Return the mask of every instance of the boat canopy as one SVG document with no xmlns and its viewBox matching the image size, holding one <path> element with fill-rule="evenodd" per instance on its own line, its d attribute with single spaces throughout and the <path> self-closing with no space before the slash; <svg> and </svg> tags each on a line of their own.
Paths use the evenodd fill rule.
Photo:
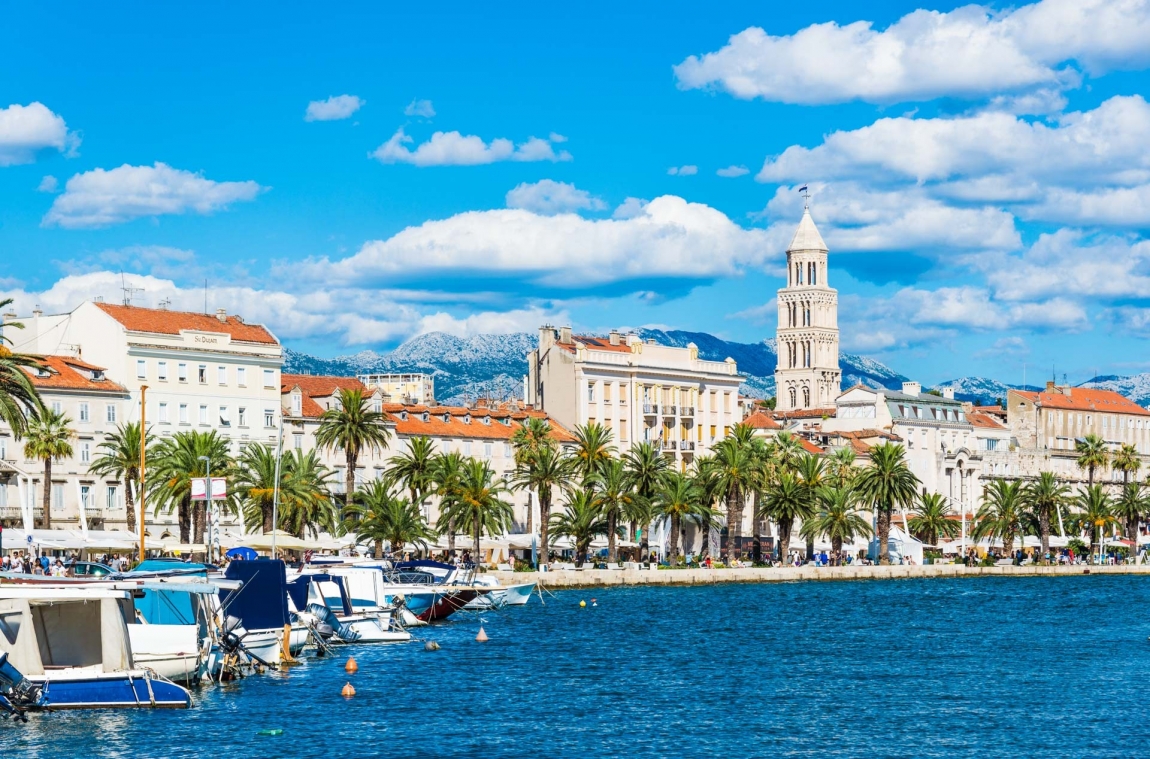
<svg viewBox="0 0 1150 759">
<path fill-rule="evenodd" d="M 261 559 L 253 561 L 236 561 L 228 565 L 225 574 L 226 579 L 243 581 L 243 586 L 237 590 L 220 590 L 221 604 L 225 614 L 238 617 L 247 630 L 278 629 L 291 622 L 287 602 L 286 566 L 282 560 Z"/>
</svg>

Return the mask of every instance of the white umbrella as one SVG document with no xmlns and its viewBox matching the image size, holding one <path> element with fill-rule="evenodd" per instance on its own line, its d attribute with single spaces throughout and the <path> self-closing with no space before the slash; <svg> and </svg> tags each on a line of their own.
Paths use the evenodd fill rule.
<svg viewBox="0 0 1150 759">
<path fill-rule="evenodd" d="M 312 543 L 303 541 L 293 535 L 283 531 L 278 530 L 273 533 L 268 533 L 246 536 L 240 544 L 258 550 L 272 550 L 273 536 L 276 549 L 301 550 L 312 548 Z"/>
</svg>

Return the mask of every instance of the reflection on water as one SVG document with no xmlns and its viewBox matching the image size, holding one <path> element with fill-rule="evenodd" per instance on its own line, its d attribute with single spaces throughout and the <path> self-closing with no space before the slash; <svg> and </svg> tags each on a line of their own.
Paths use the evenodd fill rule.
<svg viewBox="0 0 1150 759">
<path fill-rule="evenodd" d="M 82 712 L 32 716 L 29 726 L 0 721 L 0 744 L 8 755 L 85 757 L 248 756 L 334 757 L 687 756 L 998 756 L 1009 752 L 1112 755 L 1146 754 L 1150 733 L 1136 686 L 1150 675 L 1149 583 L 1141 577 L 998 578 L 603 589 L 561 592 L 545 604 L 483 613 L 490 642 L 474 642 L 479 620 L 472 616 L 416 632 L 442 644 L 442 651 L 426 652 L 421 644 L 344 647 L 335 658 L 311 659 L 288 671 L 198 690 L 190 711 Z M 355 653 L 360 672 L 349 677 L 342 668 L 347 653 Z M 358 693 L 344 700 L 339 691 L 349 679 Z M 282 737 L 259 736 L 259 730 L 280 728 Z"/>
</svg>

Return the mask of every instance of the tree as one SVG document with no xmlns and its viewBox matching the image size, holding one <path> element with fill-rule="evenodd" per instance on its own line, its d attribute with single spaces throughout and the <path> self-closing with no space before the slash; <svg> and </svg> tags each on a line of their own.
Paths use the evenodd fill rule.
<svg viewBox="0 0 1150 759">
<path fill-rule="evenodd" d="M 356 531 L 357 541 L 373 540 L 375 558 L 383 558 L 382 543 L 387 540 L 393 553 L 401 552 L 406 544 L 411 543 L 426 548 L 428 541 L 434 539 L 435 533 L 426 523 L 420 505 L 397 495 L 394 491 L 395 481 L 387 477 L 370 482 L 356 493 L 355 501 L 351 509 L 355 520 L 348 525 Z"/>
<path fill-rule="evenodd" d="M 609 527 L 602 511 L 599 495 L 591 489 L 580 489 L 572 493 L 562 512 L 551 516 L 549 525 L 553 535 L 570 537 L 575 545 L 577 566 L 582 566 L 587 557 L 590 545 L 594 538 L 606 532 Z"/>
<path fill-rule="evenodd" d="M 993 479 L 984 492 L 982 502 L 974 517 L 973 535 L 975 539 L 988 538 L 996 538 L 1001 540 L 1006 554 L 1012 554 L 1015 539 L 1021 535 L 1024 510 L 1022 494 L 1022 484 L 1019 480 L 1011 482 L 1001 479 Z"/>
<path fill-rule="evenodd" d="M 466 458 L 458 482 L 455 486 L 453 496 L 447 503 L 448 523 L 458 525 L 467 524 L 472 526 L 474 542 L 474 562 L 479 565 L 481 534 L 497 535 L 505 533 L 511 524 L 513 513 L 513 506 L 503 498 L 509 491 L 502 481 L 497 480 L 495 473 L 487 463 L 473 458 Z"/>
<path fill-rule="evenodd" d="M 879 544 L 880 564 L 889 565 L 889 535 L 892 512 L 897 507 L 907 508 L 917 500 L 919 480 L 910 470 L 905 461 L 905 451 L 901 445 L 887 442 L 872 447 L 869 453 L 869 463 L 855 475 L 855 485 L 863 501 L 875 511 Z"/>
<path fill-rule="evenodd" d="M 1092 433 L 1075 441 L 1075 449 L 1078 454 L 1077 462 L 1078 468 L 1088 471 L 1088 485 L 1094 485 L 1095 470 L 1107 467 L 1109 460 L 1109 454 L 1104 441 L 1100 436 Z"/>
<path fill-rule="evenodd" d="M 1097 545 L 1099 556 L 1102 552 L 1102 541 L 1107 527 L 1114 525 L 1117 521 L 1113 513 L 1111 500 L 1109 495 L 1101 485 L 1090 485 L 1080 492 L 1073 500 L 1079 512 L 1074 515 L 1073 522 L 1080 534 L 1087 535 L 1092 545 Z M 1095 543 L 1096 535 L 1099 542 Z"/>
<path fill-rule="evenodd" d="M 447 535 L 448 553 L 454 553 L 456 531 L 459 525 L 454 521 L 455 505 L 466 460 L 460 452 L 451 452 L 437 455 L 433 460 L 432 473 L 432 486 L 435 493 L 440 498 L 439 517 L 435 529 Z"/>
<path fill-rule="evenodd" d="M 528 418 L 514 432 L 511 440 L 514 453 L 514 461 L 517 468 L 523 466 L 531 456 L 535 454 L 541 447 L 554 447 L 555 443 L 552 437 L 549 425 L 545 419 L 533 416 Z M 532 495 L 532 490 L 527 490 L 527 509 L 526 532 L 533 534 L 534 530 Z"/>
<path fill-rule="evenodd" d="M 355 471 L 360 456 L 366 452 L 378 452 L 387 447 L 391 434 L 385 426 L 386 416 L 383 412 L 371 410 L 371 395 L 361 388 L 344 388 L 339 391 L 334 407 L 327 410 L 320 416 L 320 424 L 315 435 L 317 445 L 324 448 L 343 451 L 346 465 L 345 476 L 345 507 L 352 504 L 355 487 Z"/>
<path fill-rule="evenodd" d="M 275 527 L 273 520 L 276 474 L 275 448 L 265 444 L 249 444 L 242 449 L 235 463 L 232 487 L 232 495 L 240 501 L 244 524 L 249 533 L 258 527 L 263 534 L 271 533 Z M 281 497 L 285 495 L 286 472 L 281 459 L 280 483 Z M 158 451 L 152 458 L 158 457 Z"/>
<path fill-rule="evenodd" d="M 577 467 L 577 460 L 563 453 L 556 445 L 541 446 L 518 465 L 513 476 L 514 487 L 535 492 L 538 498 L 540 511 L 540 549 L 542 553 L 538 564 L 546 564 L 550 544 L 548 538 L 551 505 L 556 490 L 567 490 L 576 475 Z"/>
<path fill-rule="evenodd" d="M 634 512 L 631 516 L 631 534 L 634 535 L 638 526 L 642 525 L 644 532 L 640 540 L 640 551 L 645 555 L 649 549 L 650 520 L 651 516 L 649 507 L 662 483 L 662 479 L 670 470 L 670 463 L 667 457 L 662 454 L 654 442 L 644 441 L 634 445 L 622 456 L 638 498 Z"/>
<path fill-rule="evenodd" d="M 764 515 L 776 522 L 778 530 L 780 562 L 787 562 L 791 533 L 796 520 L 805 521 L 813 516 L 811 505 L 804 488 L 796 475 L 792 471 L 783 470 L 774 484 L 768 490 L 763 501 Z"/>
<path fill-rule="evenodd" d="M 1144 483 L 1134 482 L 1125 482 L 1122 490 L 1113 504 L 1113 516 L 1123 523 L 1126 535 L 1133 542 L 1132 555 L 1137 558 L 1139 539 L 1139 533 L 1138 529 L 1140 521 L 1150 510 L 1150 493 Z"/>
<path fill-rule="evenodd" d="M 18 441 L 27 431 L 29 422 L 38 419 L 44 410 L 42 402 L 28 371 L 41 365 L 40 360 L 31 355 L 12 352 L 10 346 L 12 341 L 5 335 L 10 334 L 10 329 L 23 329 L 24 325 L 20 322 L 0 320 L 0 420 L 7 424 Z M 0 311 L 12 304 L 13 299 L 0 300 Z M 50 519 L 47 507 L 45 507 L 45 520 Z"/>
<path fill-rule="evenodd" d="M 407 450 L 392 459 L 387 472 L 409 490 L 410 504 L 421 505 L 428 491 L 432 487 L 435 456 L 434 442 L 425 435 L 409 439 Z"/>
<path fill-rule="evenodd" d="M 1142 464 L 1140 456 L 1135 446 L 1124 442 L 1113 455 L 1111 463 L 1112 468 L 1118 471 L 1122 472 L 1124 485 L 1129 483 L 1131 474 L 1136 475 Z"/>
<path fill-rule="evenodd" d="M 817 507 L 814 514 L 803 522 L 801 534 L 808 539 L 808 545 L 812 544 L 818 535 L 826 535 L 835 553 L 841 553 L 843 544 L 853 542 L 857 536 L 871 537 L 872 531 L 869 521 L 862 516 L 857 492 L 848 487 L 822 486 L 816 491 Z"/>
<path fill-rule="evenodd" d="M 1040 537 L 1043 562 L 1049 552 L 1049 539 L 1051 532 L 1052 519 L 1066 503 L 1069 497 L 1067 487 L 1059 483 L 1052 472 L 1041 472 L 1038 478 L 1024 486 L 1022 494 L 1023 507 L 1029 521 L 1033 523 Z"/>
<path fill-rule="evenodd" d="M 89 467 L 89 472 L 97 476 L 113 478 L 124 483 L 128 530 L 136 532 L 135 495 L 140 492 L 140 457 L 141 451 L 140 426 L 138 422 L 122 424 L 97 447 L 96 456 Z M 146 444 L 150 447 L 154 441 L 154 437 L 149 431 Z"/>
<path fill-rule="evenodd" d="M 309 530 L 317 539 L 320 532 L 336 533 L 339 527 L 338 510 L 334 502 L 331 487 L 334 473 L 323 464 L 316 449 L 290 451 L 283 454 L 281 469 L 283 480 L 279 503 L 280 519 L 288 531 L 302 540 Z"/>
<path fill-rule="evenodd" d="M 45 408 L 38 417 L 33 417 L 26 427 L 26 441 L 24 447 L 24 456 L 30 460 L 42 460 L 44 468 L 42 503 L 43 507 L 43 525 L 46 530 L 51 528 L 52 461 L 73 456 L 71 441 L 75 433 L 70 427 L 72 420 L 62 413 Z"/>
<path fill-rule="evenodd" d="M 597 422 L 591 422 L 585 425 L 576 426 L 574 432 L 576 440 L 576 445 L 574 453 L 577 463 L 577 468 L 581 481 L 585 484 L 615 452 L 615 448 L 612 444 L 612 431 Z"/>
<path fill-rule="evenodd" d="M 729 566 L 738 556 L 738 541 L 746 495 L 754 483 L 754 464 L 750 447 L 753 429 L 745 423 L 740 423 L 733 428 L 730 435 L 714 446 L 713 457 L 709 463 L 710 474 L 713 478 L 717 494 L 725 500 L 727 524 L 727 549 L 725 560 Z"/>
<path fill-rule="evenodd" d="M 815 454 L 805 453 L 798 460 L 796 469 L 811 515 L 815 514 L 818 503 L 818 491 L 827 484 L 827 470 L 823 459 Z M 806 556 L 808 561 L 813 560 L 815 537 L 818 533 L 804 530 L 800 533 L 806 538 Z"/>
<path fill-rule="evenodd" d="M 181 543 L 203 543 L 206 502 L 198 501 L 193 514 L 191 495 L 191 479 L 205 477 L 209 467 L 214 475 L 226 474 L 231 468 L 233 463 L 229 453 L 229 441 L 213 430 L 205 433 L 196 431 L 182 432 L 160 440 L 149 454 L 149 465 L 146 476 L 150 502 L 154 504 L 156 513 L 177 511 Z"/>
<path fill-rule="evenodd" d="M 750 440 L 749 451 L 752 463 L 752 473 L 750 485 L 752 500 L 752 559 L 755 564 L 761 563 L 762 514 L 762 496 L 766 489 L 770 487 L 777 475 L 777 463 L 774 457 L 774 445 L 768 445 L 760 436 Z"/>
<path fill-rule="evenodd" d="M 834 451 L 828 462 L 829 475 L 838 487 L 847 487 L 851 485 L 856 471 L 855 465 L 856 455 L 852 449 L 844 447 Z"/>
<path fill-rule="evenodd" d="M 679 539 L 684 521 L 698 513 L 699 495 L 698 487 L 692 478 L 683 473 L 669 470 L 660 480 L 653 500 L 654 514 L 670 520 L 670 543 L 667 560 L 673 562 L 679 557 Z"/>
<path fill-rule="evenodd" d="M 623 460 L 612 458 L 601 464 L 598 474 L 593 475 L 590 482 L 598 493 L 602 511 L 607 523 L 608 561 L 614 563 L 618 561 L 616 545 L 619 522 L 629 514 L 634 514 L 639 498 L 633 486 L 633 482 Z"/>
<path fill-rule="evenodd" d="M 914 537 L 929 545 L 937 545 L 939 537 L 952 538 L 961 532 L 960 524 L 949 518 L 954 513 L 943 494 L 925 493 L 918 496 L 918 505 L 911 513 L 908 523 L 908 529 Z"/>
</svg>

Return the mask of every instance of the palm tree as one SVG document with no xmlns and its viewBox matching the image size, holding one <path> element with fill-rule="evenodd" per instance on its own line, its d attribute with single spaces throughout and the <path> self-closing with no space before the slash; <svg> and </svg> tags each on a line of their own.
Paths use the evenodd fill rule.
<svg viewBox="0 0 1150 759">
<path fill-rule="evenodd" d="M 667 457 L 662 454 L 656 444 L 649 441 L 644 441 L 634 445 L 622 456 L 638 499 L 636 503 L 637 507 L 651 504 L 662 484 L 662 480 L 670 470 L 670 463 Z M 631 536 L 641 524 L 644 531 L 640 539 L 640 550 L 645 556 L 649 548 L 650 518 L 649 509 L 636 508 L 631 521 Z"/>
<path fill-rule="evenodd" d="M 697 513 L 699 502 L 699 490 L 693 479 L 685 474 L 673 470 L 667 472 L 660 480 L 654 499 L 654 514 L 670 520 L 670 544 L 667 559 L 672 562 L 679 557 L 679 538 L 683 522 Z"/>
<path fill-rule="evenodd" d="M 399 482 L 406 486 L 410 495 L 410 503 L 420 506 L 432 484 L 435 455 L 434 441 L 424 435 L 409 440 L 407 450 L 392 459 L 387 472 Z"/>
<path fill-rule="evenodd" d="M 388 541 L 393 552 L 401 552 L 406 544 L 411 543 L 426 547 L 429 540 L 434 539 L 436 533 L 426 524 L 419 504 L 398 496 L 393 492 L 394 482 L 390 477 L 370 482 L 356 493 L 356 498 L 352 508 L 355 519 L 351 526 L 356 531 L 357 541 L 370 540 L 374 542 L 374 553 L 376 558 L 382 558 L 382 542 Z"/>
<path fill-rule="evenodd" d="M 27 439 L 24 446 L 24 455 L 28 460 L 41 459 L 44 463 L 43 497 L 43 525 L 45 529 L 51 529 L 52 461 L 73 456 L 71 441 L 75 433 L 70 428 L 72 420 L 62 413 L 49 409 L 44 409 L 38 418 L 34 416 L 27 426 L 26 431 Z"/>
<path fill-rule="evenodd" d="M 791 533 L 796 520 L 806 521 L 813 516 L 810 502 L 800 481 L 792 471 L 782 470 L 776 482 L 767 490 L 763 503 L 764 515 L 776 522 L 778 528 L 779 550 L 780 561 L 786 563 L 789 550 Z"/>
<path fill-rule="evenodd" d="M 455 537 L 458 524 L 454 521 L 455 505 L 466 461 L 465 457 L 460 452 L 451 452 L 437 455 L 433 461 L 432 474 L 432 486 L 435 493 L 440 499 L 438 520 L 436 526 L 438 531 L 447 535 L 448 554 L 455 553 Z"/>
<path fill-rule="evenodd" d="M 738 555 L 738 542 L 746 493 L 750 491 L 755 479 L 754 471 L 755 467 L 750 445 L 754 430 L 744 422 L 733 427 L 731 434 L 713 447 L 713 457 L 709 463 L 709 473 L 714 479 L 717 494 L 725 500 L 727 524 L 727 551 L 725 559 L 729 566 Z"/>
<path fill-rule="evenodd" d="M 154 454 L 150 452 L 146 486 L 149 492 L 149 501 L 155 505 L 156 513 L 177 510 L 181 543 L 203 543 L 206 502 L 197 502 L 193 515 L 191 496 L 191 479 L 205 477 L 208 469 L 217 474 L 230 471 L 233 463 L 229 453 L 229 441 L 213 430 L 204 434 L 198 431 L 180 432 L 169 438 L 161 439 L 155 446 Z"/>
<path fill-rule="evenodd" d="M 335 533 L 339 527 L 338 510 L 333 500 L 331 486 L 334 473 L 324 465 L 316 449 L 286 451 L 281 468 L 282 482 L 280 498 L 281 521 L 289 532 L 302 540 L 309 530 L 315 538 L 322 532 Z"/>
<path fill-rule="evenodd" d="M 1074 502 L 1079 511 L 1074 515 L 1073 522 L 1080 533 L 1089 535 L 1090 543 L 1095 546 L 1094 538 L 1098 537 L 1098 555 L 1102 553 L 1102 541 L 1107 527 L 1114 525 L 1117 521 L 1113 513 L 1111 500 L 1109 495 L 1101 485 L 1090 485 L 1075 497 Z"/>
<path fill-rule="evenodd" d="M 608 528 L 607 522 L 603 514 L 598 494 L 589 489 L 581 489 L 573 492 L 562 512 L 551 516 L 550 529 L 555 536 L 566 536 L 571 538 L 575 545 L 577 566 L 582 566 L 587 557 L 590 545 L 595 537 L 606 532 Z"/>
<path fill-rule="evenodd" d="M 576 474 L 578 460 L 565 454 L 557 446 L 543 446 L 536 450 L 517 467 L 513 476 L 514 487 L 535 492 L 538 498 L 540 513 L 540 549 L 542 553 L 538 564 L 546 564 L 550 543 L 548 537 L 550 511 L 555 490 L 567 490 Z"/>
<path fill-rule="evenodd" d="M 39 395 L 27 370 L 40 366 L 40 361 L 34 356 L 14 352 L 8 347 L 12 341 L 5 336 L 10 328 L 23 329 L 23 323 L 12 321 L 0 321 L 0 420 L 7 424 L 17 440 L 21 439 L 27 430 L 29 422 L 38 418 L 44 409 Z M 12 298 L 0 300 L 0 311 L 13 303 Z M 45 507 L 45 519 L 51 519 Z"/>
<path fill-rule="evenodd" d="M 749 450 L 752 463 L 752 475 L 750 485 L 752 500 L 752 535 L 753 539 L 752 560 L 757 565 L 761 560 L 761 544 L 763 519 L 762 496 L 777 476 L 778 466 L 774 456 L 776 447 L 767 444 L 763 438 L 755 437 L 750 441 Z"/>
<path fill-rule="evenodd" d="M 1113 505 L 1113 515 L 1123 523 L 1127 537 L 1133 541 L 1132 556 L 1137 557 L 1139 541 L 1138 527 L 1141 520 L 1150 510 L 1150 492 L 1145 484 L 1136 482 L 1125 482 L 1121 492 Z"/>
<path fill-rule="evenodd" d="M 345 478 L 345 507 L 352 504 L 355 487 L 355 471 L 360 456 L 367 452 L 378 452 L 387 447 L 391 434 L 385 426 L 386 416 L 383 412 L 372 410 L 370 393 L 361 388 L 340 389 L 334 408 L 327 409 L 320 417 L 320 424 L 315 434 L 317 446 L 344 452 L 346 465 Z"/>
<path fill-rule="evenodd" d="M 574 453 L 577 463 L 577 468 L 581 481 L 585 484 L 615 452 L 615 448 L 612 444 L 612 431 L 597 422 L 591 422 L 587 424 L 575 427 L 576 448 Z"/>
<path fill-rule="evenodd" d="M 502 481 L 498 480 L 490 466 L 484 461 L 468 458 L 465 462 L 454 493 L 447 505 L 448 522 L 454 524 L 472 524 L 474 543 L 474 562 L 479 565 L 481 534 L 497 535 L 505 533 L 511 524 L 513 513 L 513 506 L 502 497 L 510 491 Z"/>
<path fill-rule="evenodd" d="M 543 447 L 555 447 L 555 443 L 548 423 L 541 417 L 528 417 L 521 426 L 516 429 L 511 438 L 514 454 L 514 461 L 517 468 L 524 465 L 530 457 Z M 527 533 L 534 534 L 532 490 L 527 490 L 527 512 L 526 529 Z"/>
<path fill-rule="evenodd" d="M 1021 535 L 1024 506 L 1022 495 L 1022 483 L 1018 481 L 1009 482 L 1002 479 L 994 479 L 984 491 L 982 503 L 975 515 L 972 533 L 976 540 L 984 537 L 1001 539 L 1006 554 L 1012 554 L 1015 539 Z"/>
<path fill-rule="evenodd" d="M 1100 436 L 1091 433 L 1075 442 L 1075 449 L 1078 454 L 1077 462 L 1078 468 L 1088 471 L 1088 485 L 1094 485 L 1094 477 L 1096 469 L 1105 468 L 1109 460 L 1109 454 L 1104 441 Z"/>
<path fill-rule="evenodd" d="M 875 511 L 879 544 L 880 564 L 889 565 L 889 534 L 892 512 L 897 507 L 904 508 L 913 504 L 917 499 L 919 480 L 910 470 L 905 461 L 905 451 L 901 445 L 887 442 L 872 447 L 869 453 L 869 464 L 855 474 L 855 486 L 864 502 Z"/>
<path fill-rule="evenodd" d="M 633 482 L 623 460 L 612 458 L 602 464 L 598 473 L 592 476 L 591 483 L 598 494 L 603 514 L 607 522 L 608 562 L 613 563 L 617 562 L 616 543 L 620 520 L 629 514 L 633 514 L 639 498 L 633 486 Z"/>
<path fill-rule="evenodd" d="M 815 514 L 818 503 L 818 491 L 827 484 L 827 470 L 823 459 L 815 454 L 805 453 L 798 459 L 796 470 L 811 512 Z M 808 562 L 813 559 L 815 539 L 817 532 L 806 531 L 800 532 L 806 539 L 806 555 Z"/>
<path fill-rule="evenodd" d="M 140 425 L 136 421 L 118 426 L 116 431 L 108 436 L 97 448 L 97 454 L 89 467 L 89 472 L 97 476 L 113 478 L 124 482 L 128 530 L 136 532 L 135 497 L 140 488 L 140 456 L 141 452 Z M 155 437 L 149 432 L 147 436 L 147 445 L 150 447 Z"/>
<path fill-rule="evenodd" d="M 852 449 L 844 447 L 834 451 L 828 463 L 830 474 L 838 487 L 846 487 L 850 485 L 857 470 L 855 466 L 856 455 Z"/>
<path fill-rule="evenodd" d="M 1069 490 L 1066 486 L 1059 483 L 1052 472 L 1041 472 L 1037 479 L 1027 484 L 1023 489 L 1022 497 L 1024 509 L 1036 528 L 1040 538 L 1043 562 L 1049 552 L 1049 541 L 1052 519 L 1067 502 Z"/>
<path fill-rule="evenodd" d="M 911 513 L 907 526 L 912 535 L 928 545 L 936 545 L 940 537 L 952 538 L 960 533 L 960 524 L 949 518 L 954 513 L 944 495 L 934 493 L 922 493 L 918 499 L 918 506 Z"/>
<path fill-rule="evenodd" d="M 1141 459 L 1135 446 L 1130 444 L 1122 444 L 1118 450 L 1114 452 L 1111 464 L 1112 468 L 1123 473 L 1123 485 L 1129 483 L 1131 474 L 1136 474 L 1142 465 Z"/>
<path fill-rule="evenodd" d="M 275 528 L 273 517 L 276 475 L 276 465 L 275 448 L 265 444 L 250 444 L 243 448 L 235 463 L 231 492 L 242 504 L 243 521 L 249 533 L 258 527 L 263 534 L 271 533 Z M 280 484 L 280 497 L 286 497 L 286 468 L 281 459 Z"/>
<path fill-rule="evenodd" d="M 859 536 L 871 537 L 872 531 L 869 521 L 862 516 L 857 493 L 848 487 L 823 486 L 816 492 L 817 508 L 814 514 L 803 522 L 802 533 L 810 546 L 818 535 L 826 535 L 830 541 L 834 552 L 840 554 L 844 543 L 852 542 Z"/>
</svg>

